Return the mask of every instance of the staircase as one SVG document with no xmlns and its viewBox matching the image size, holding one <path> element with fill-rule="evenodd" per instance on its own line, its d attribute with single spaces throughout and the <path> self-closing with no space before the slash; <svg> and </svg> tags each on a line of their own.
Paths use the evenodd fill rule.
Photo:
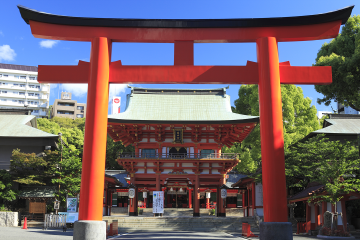
<svg viewBox="0 0 360 240">
<path fill-rule="evenodd" d="M 118 220 L 119 232 L 154 231 L 190 231 L 209 232 L 213 231 L 222 232 L 234 232 L 241 231 L 242 227 L 242 222 L 248 222 L 251 226 L 251 230 L 256 232 L 259 231 L 252 217 L 182 217 L 143 217 L 139 216 L 135 217 L 109 216 L 104 216 L 102 220 L 107 220 L 110 224 L 114 219 Z"/>
</svg>

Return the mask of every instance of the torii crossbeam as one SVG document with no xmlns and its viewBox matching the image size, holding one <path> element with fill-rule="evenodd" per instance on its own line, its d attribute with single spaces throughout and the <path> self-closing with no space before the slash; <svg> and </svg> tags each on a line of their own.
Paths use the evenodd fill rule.
<svg viewBox="0 0 360 240">
<path fill-rule="evenodd" d="M 35 37 L 48 39 L 91 42 L 91 63 L 81 62 L 76 66 L 39 66 L 38 81 L 49 83 L 88 83 L 88 92 L 82 178 L 80 196 L 79 224 L 74 233 L 74 239 L 93 239 L 92 233 L 86 234 L 84 228 L 79 226 L 87 220 L 93 221 L 93 229 L 102 219 L 107 119 L 109 83 L 198 83 L 259 84 L 260 115 L 261 123 L 260 127 L 261 139 L 264 211 L 264 225 L 260 228 L 262 239 L 266 239 L 267 233 L 275 234 L 278 238 L 285 228 L 291 231 L 291 226 L 287 225 L 287 201 L 285 173 L 282 113 L 280 84 L 330 84 L 332 80 L 331 75 L 331 67 L 292 67 L 288 62 L 279 63 L 277 42 L 304 41 L 332 38 L 337 36 L 341 25 L 346 23 L 354 6 L 323 14 L 296 17 L 274 18 L 243 19 L 169 20 L 139 19 L 116 19 L 71 17 L 48 14 L 18 6 L 22 17 L 30 25 L 32 33 Z M 258 63 L 248 62 L 246 66 L 193 66 L 193 43 L 225 43 L 227 42 L 256 42 Z M 174 43 L 174 66 L 122 66 L 120 61 L 111 63 L 111 50 L 112 42 L 135 42 Z M 275 230 L 278 223 L 284 223 L 282 231 Z M 286 239 L 292 239 L 291 233 Z"/>
</svg>

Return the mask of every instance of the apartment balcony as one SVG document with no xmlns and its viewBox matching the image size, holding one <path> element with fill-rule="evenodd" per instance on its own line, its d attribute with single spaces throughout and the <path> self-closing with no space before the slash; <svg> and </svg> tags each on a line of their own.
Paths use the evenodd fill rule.
<svg viewBox="0 0 360 240">
<path fill-rule="evenodd" d="M 48 92 L 49 91 L 49 87 L 45 86 L 43 86 L 42 88 L 41 86 L 41 91 L 44 92 Z"/>
<path fill-rule="evenodd" d="M 4 93 L 0 93 L 0 97 L 13 98 L 25 99 L 25 95 L 14 94 Z"/>
<path fill-rule="evenodd" d="M 47 108 L 48 107 L 47 104 L 48 103 L 45 103 L 37 105 L 41 108 Z"/>
<path fill-rule="evenodd" d="M 44 96 L 41 96 L 42 101 L 43 100 L 47 100 L 48 99 L 47 95 L 42 95 Z"/>
<path fill-rule="evenodd" d="M 119 159 L 169 159 L 182 160 L 180 159 L 189 160 L 193 159 L 196 160 L 202 160 L 200 159 L 209 160 L 237 160 L 238 158 L 238 154 L 236 153 L 213 153 L 209 154 L 193 153 L 159 153 L 161 154 L 155 153 L 120 153 L 119 155 Z"/>
</svg>

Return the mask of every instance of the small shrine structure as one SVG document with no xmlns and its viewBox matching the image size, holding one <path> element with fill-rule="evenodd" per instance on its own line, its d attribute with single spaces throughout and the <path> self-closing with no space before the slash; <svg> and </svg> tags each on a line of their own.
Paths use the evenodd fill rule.
<svg viewBox="0 0 360 240">
<path fill-rule="evenodd" d="M 130 215 L 137 215 L 137 206 L 139 194 L 151 191 L 165 191 L 165 207 L 184 207 L 193 208 L 193 217 L 200 216 L 200 192 L 206 195 L 206 208 L 210 208 L 216 203 L 218 216 L 226 216 L 225 204 L 219 195 L 220 187 L 226 183 L 226 176 L 240 161 L 236 153 L 221 153 L 222 146 L 231 147 L 234 142 L 242 142 L 259 122 L 259 117 L 236 114 L 231 111 L 230 97 L 226 93 L 226 88 L 214 89 L 156 89 L 132 88 L 129 96 L 126 110 L 122 113 L 108 116 L 108 133 L 114 141 L 121 141 L 126 146 L 132 144 L 135 148 L 135 153 L 121 153 L 118 161 L 130 175 L 130 181 L 137 189 L 134 202 L 130 207 Z M 216 193 L 214 201 L 210 203 L 211 193 Z M 178 198 L 178 194 L 186 197 Z M 145 196 L 144 204 L 148 203 Z"/>
</svg>

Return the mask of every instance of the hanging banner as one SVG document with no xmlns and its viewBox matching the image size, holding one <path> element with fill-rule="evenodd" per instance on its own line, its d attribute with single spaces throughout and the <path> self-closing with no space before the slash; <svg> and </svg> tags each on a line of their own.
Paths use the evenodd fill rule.
<svg viewBox="0 0 360 240">
<path fill-rule="evenodd" d="M 221 189 L 221 198 L 225 199 L 227 196 L 227 189 Z"/>
<path fill-rule="evenodd" d="M 143 192 L 143 197 L 144 199 L 147 198 L 147 192 Z"/>
<path fill-rule="evenodd" d="M 76 212 L 77 208 L 77 198 L 67 198 L 67 212 Z"/>
<path fill-rule="evenodd" d="M 163 213 L 164 211 L 164 192 L 162 191 L 153 191 L 153 213 Z"/>
</svg>

